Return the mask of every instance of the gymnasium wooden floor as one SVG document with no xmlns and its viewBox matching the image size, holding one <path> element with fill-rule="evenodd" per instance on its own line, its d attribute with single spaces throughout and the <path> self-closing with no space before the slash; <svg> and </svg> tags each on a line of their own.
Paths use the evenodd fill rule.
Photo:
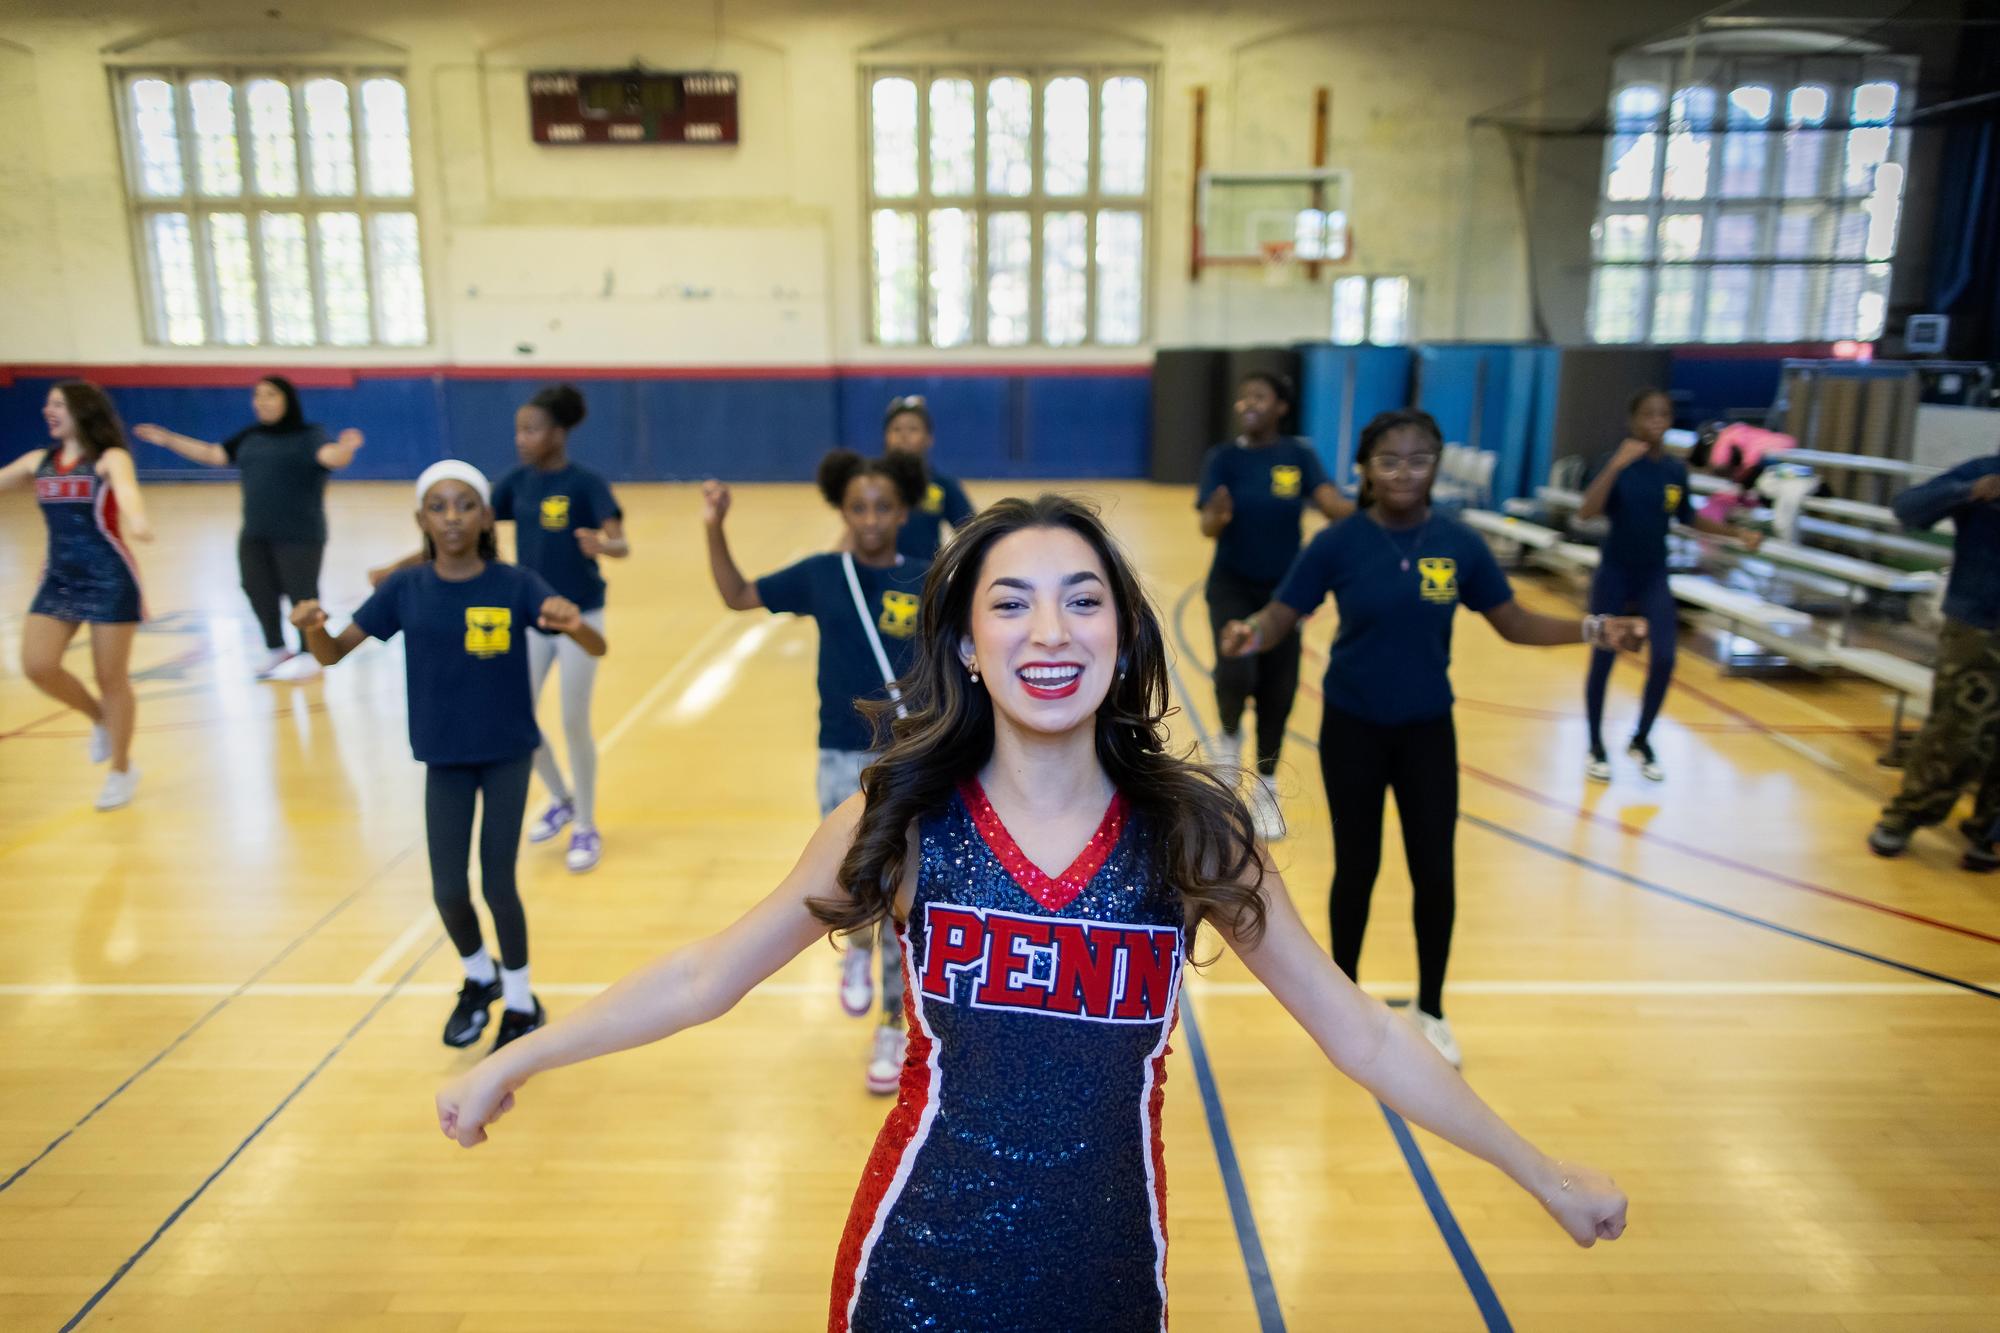
<svg viewBox="0 0 2000 1333">
<path fill-rule="evenodd" d="M 835 1241 L 884 1103 L 861 1087 L 869 1027 L 839 1013 L 834 954 L 813 949 L 722 1021 L 657 1048 L 543 1079 L 481 1151 L 452 1149 L 433 1128 L 431 1090 L 464 1060 L 436 1038 L 458 976 L 428 902 L 417 769 L 406 747 L 399 648 L 372 647 L 309 685 L 254 684 L 255 629 L 236 586 L 234 486 L 149 487 L 159 541 L 140 552 L 155 620 L 139 639 L 141 789 L 129 810 L 100 816 L 78 719 L 59 715 L 19 677 L 18 636 L 43 537 L 29 498 L 0 500 L 0 1041 L 0 1326 L 9 1329 L 804 1329 L 823 1321 Z M 1462 616 L 1456 672 L 1464 778 L 1459 922 L 1448 1003 L 1476 1087 L 1538 1139 L 1615 1172 L 1634 1200 L 1626 1241 L 1579 1252 L 1500 1176 L 1419 1131 L 1409 1142 L 1227 957 L 1187 984 L 1207 1069 L 1183 1019 L 1167 1097 L 1172 1311 L 1178 1329 L 1976 1330 L 2000 1326 L 2000 885 L 1958 872 L 1950 839 L 1926 834 L 1900 864 L 1871 859 L 1861 839 L 1891 778 L 1872 763 L 1888 713 L 1880 692 L 1858 684 L 1729 680 L 1688 656 L 1658 739 L 1671 780 L 1652 788 L 1624 764 L 1608 790 L 1582 781 L 1581 650 L 1517 650 Z M 607 859 L 592 876 L 570 877 L 555 848 L 523 848 L 538 990 L 558 1013 L 643 959 L 721 926 L 780 878 L 812 827 L 812 626 L 722 610 L 703 568 L 693 488 L 622 486 L 638 557 L 612 570 L 608 658 L 597 695 Z M 1214 725 L 1198 582 L 1207 560 L 1184 489 L 1094 486 L 1181 632 L 1182 735 Z M 410 545 L 404 486 L 335 484 L 326 595 L 339 617 L 364 595 L 363 568 Z M 743 487 L 731 528 L 744 567 L 760 572 L 825 540 L 833 521 L 807 487 Z M 1301 741 L 1286 750 L 1292 836 L 1278 851 L 1305 916 L 1322 933 L 1331 848 L 1313 752 Z M 1390 847 L 1363 974 L 1385 996 L 1412 990 L 1407 878 Z M 1641 671 L 1620 667 L 1611 725 L 1629 725 Z M 1316 736 L 1318 692 L 1307 688 L 1292 726 Z M 1563 596 L 1519 579 L 1525 601 L 1552 609 Z"/>
</svg>

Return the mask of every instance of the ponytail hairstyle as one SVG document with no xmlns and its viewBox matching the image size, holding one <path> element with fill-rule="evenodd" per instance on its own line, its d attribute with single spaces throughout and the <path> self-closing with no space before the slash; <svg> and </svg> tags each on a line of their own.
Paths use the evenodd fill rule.
<svg viewBox="0 0 2000 1333">
<path fill-rule="evenodd" d="M 1168 669 L 1162 626 L 1132 567 L 1092 506 L 1066 496 L 1045 493 L 1036 499 L 1008 498 L 989 506 L 957 532 L 930 567 L 921 599 L 914 664 L 897 684 L 905 717 L 893 718 L 898 704 L 884 700 L 861 703 L 879 735 L 890 732 L 888 751 L 861 775 L 866 807 L 838 876 L 845 896 L 812 900 L 809 908 L 833 932 L 850 932 L 891 917 L 910 849 L 909 830 L 917 818 L 944 807 L 959 784 L 976 776 L 993 752 L 996 725 L 990 695 L 972 680 L 960 657 L 988 553 L 1001 539 L 1028 529 L 1068 530 L 1090 544 L 1105 569 L 1118 625 L 1119 668 L 1095 718 L 1095 755 L 1152 840 L 1159 871 L 1200 920 L 1216 918 L 1249 942 L 1262 937 L 1268 910 L 1261 883 L 1261 863 L 1249 811 L 1227 779 L 1167 749 Z"/>
<path fill-rule="evenodd" d="M 128 449 L 124 427 L 115 407 L 103 389 L 87 380 L 71 379 L 58 382 L 54 387 L 61 393 L 76 429 L 77 442 L 86 459 L 94 465 L 108 450 Z"/>
<path fill-rule="evenodd" d="M 1442 433 L 1434 417 L 1420 409 L 1400 409 L 1379 413 L 1363 428 L 1356 449 L 1355 464 L 1359 478 L 1358 505 L 1365 510 L 1373 501 L 1372 487 L 1365 466 L 1383 438 L 1391 432 L 1400 429 L 1414 429 L 1428 436 L 1442 453 L 1443 446 Z M 1426 503 L 1429 499 L 1429 488 L 1426 489 Z"/>
<path fill-rule="evenodd" d="M 874 476 L 888 480 L 906 508 L 915 508 L 925 499 L 930 483 L 928 468 L 922 459 L 910 454 L 892 453 L 869 459 L 849 449 L 834 449 L 823 457 L 816 471 L 816 483 L 826 502 L 837 510 L 842 509 L 848 488 L 857 477 Z"/>
<path fill-rule="evenodd" d="M 588 412 L 582 393 L 567 382 L 543 387 L 529 401 L 529 405 L 542 411 L 560 428 L 566 432 L 582 423 Z"/>
</svg>

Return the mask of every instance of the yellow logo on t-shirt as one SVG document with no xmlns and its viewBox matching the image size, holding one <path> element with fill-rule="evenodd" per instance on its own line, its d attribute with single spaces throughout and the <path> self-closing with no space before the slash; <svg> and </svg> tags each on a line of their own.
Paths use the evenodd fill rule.
<svg viewBox="0 0 2000 1333">
<path fill-rule="evenodd" d="M 1274 465 L 1271 469 L 1271 493 L 1276 498 L 1296 498 L 1301 494 L 1302 471 L 1298 466 Z"/>
<path fill-rule="evenodd" d="M 540 522 L 543 529 L 559 531 L 568 528 L 570 520 L 570 497 L 563 495 L 552 495 L 542 498 L 540 506 Z"/>
<path fill-rule="evenodd" d="M 877 624 L 882 632 L 896 638 L 909 638 L 916 633 L 919 600 L 916 594 L 893 590 L 885 590 L 882 596 L 882 612 Z"/>
<path fill-rule="evenodd" d="M 925 514 L 940 514 L 943 508 L 944 496 L 941 486 L 932 482 L 928 487 L 920 508 Z"/>
<path fill-rule="evenodd" d="M 478 658 L 488 658 L 507 654 L 511 648 L 511 609 L 502 607 L 474 607 L 466 607 L 466 626 L 465 647 L 468 654 Z"/>
<path fill-rule="evenodd" d="M 1417 562 L 1421 578 L 1421 594 L 1424 600 L 1435 603 L 1451 603 L 1457 600 L 1456 567 L 1454 559 L 1439 557 L 1424 557 Z"/>
<path fill-rule="evenodd" d="M 1664 488 L 1665 504 L 1665 511 L 1669 514 L 1673 514 L 1679 511 L 1683 494 L 1682 488 L 1677 484 L 1669 484 Z"/>
</svg>

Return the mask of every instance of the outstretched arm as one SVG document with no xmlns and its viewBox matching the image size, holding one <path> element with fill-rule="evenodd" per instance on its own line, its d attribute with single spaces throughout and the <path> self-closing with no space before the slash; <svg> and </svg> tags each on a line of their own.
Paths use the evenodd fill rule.
<svg viewBox="0 0 2000 1333">
<path fill-rule="evenodd" d="M 621 518 L 612 517 L 604 520 L 599 528 L 576 529 L 575 537 L 583 554 L 588 557 L 599 557 L 621 559 L 630 556 L 631 547 L 623 528 Z"/>
<path fill-rule="evenodd" d="M 579 1007 L 574 1013 L 510 1044 L 440 1090 L 436 1100 L 441 1132 L 468 1148 L 484 1141 L 488 1125 L 513 1106 L 514 1094 L 535 1074 L 655 1042 L 726 1013 L 755 986 L 827 932 L 807 906 L 809 899 L 838 895 L 838 872 L 860 820 L 864 798 L 857 794 L 835 810 L 812 837 L 797 864 L 773 893 L 724 930 L 644 965 Z"/>
<path fill-rule="evenodd" d="M 541 629 L 567 634 L 592 657 L 603 657 L 607 650 L 607 645 L 601 633 L 582 618 L 582 613 L 576 604 L 561 596 L 552 596 L 545 599 L 539 609 L 538 622 Z"/>
<path fill-rule="evenodd" d="M 731 501 L 730 489 L 721 482 L 711 480 L 703 485 L 704 525 L 711 573 L 718 591 L 731 610 L 752 610 L 763 605 L 757 586 L 741 573 L 728 546 L 724 525 Z"/>
<path fill-rule="evenodd" d="M 329 635 L 326 630 L 327 616 L 317 599 L 309 599 L 294 605 L 290 619 L 295 628 L 299 629 L 306 647 L 317 662 L 324 666 L 335 665 L 367 639 L 368 635 L 358 624 L 350 623 L 338 637 Z"/>
<path fill-rule="evenodd" d="M 1359 990 L 1314 942 L 1297 913 L 1279 874 L 1266 857 L 1262 888 L 1268 902 L 1267 929 L 1254 945 L 1222 928 L 1225 939 L 1341 1072 L 1408 1119 L 1495 1166 L 1534 1196 L 1579 1246 L 1589 1247 L 1598 1239 L 1618 1239 L 1626 1225 L 1626 1198 L 1607 1175 L 1579 1164 L 1556 1161 L 1529 1142 L 1490 1109 L 1410 1023 L 1397 1019 L 1386 1006 Z"/>
<path fill-rule="evenodd" d="M 44 449 L 33 449 L 0 468 L 0 493 L 25 484 L 40 466 L 48 451 Z"/>
<path fill-rule="evenodd" d="M 1621 651 L 1635 651 L 1644 644 L 1648 624 L 1643 617 L 1615 617 L 1595 615 L 1579 619 L 1557 617 L 1529 611 L 1513 599 L 1484 612 L 1490 624 L 1510 643 L 1529 646 L 1557 646 L 1581 643 Z"/>
<path fill-rule="evenodd" d="M 1273 601 L 1246 620 L 1230 622 L 1223 627 L 1219 642 L 1222 656 L 1239 657 L 1257 654 L 1285 639 L 1300 619 L 1298 612 L 1284 602 Z"/>
<path fill-rule="evenodd" d="M 315 453 L 315 458 L 319 465 L 329 470 L 337 471 L 351 464 L 356 454 L 364 446 L 365 440 L 363 433 L 354 427 L 342 431 L 337 440 L 319 446 Z"/>
<path fill-rule="evenodd" d="M 226 466 L 230 462 L 227 452 L 221 445 L 180 434 L 151 423 L 143 423 L 132 427 L 132 435 L 147 443 L 166 448 L 193 462 L 208 466 Z"/>
</svg>

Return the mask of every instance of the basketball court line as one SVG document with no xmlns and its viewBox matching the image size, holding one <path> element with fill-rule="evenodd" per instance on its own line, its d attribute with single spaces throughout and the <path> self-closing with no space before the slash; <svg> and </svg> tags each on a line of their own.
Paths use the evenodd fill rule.
<svg viewBox="0 0 2000 1333">
<path fill-rule="evenodd" d="M 1268 1263 L 1261 1241 L 1216 1081 L 1194 1008 L 1184 988 L 1180 997 L 1183 1024 L 1188 1040 L 1188 1048 L 1240 1249 L 1244 1259 L 1262 1333 L 1285 1333 L 1286 1327 Z"/>
</svg>

